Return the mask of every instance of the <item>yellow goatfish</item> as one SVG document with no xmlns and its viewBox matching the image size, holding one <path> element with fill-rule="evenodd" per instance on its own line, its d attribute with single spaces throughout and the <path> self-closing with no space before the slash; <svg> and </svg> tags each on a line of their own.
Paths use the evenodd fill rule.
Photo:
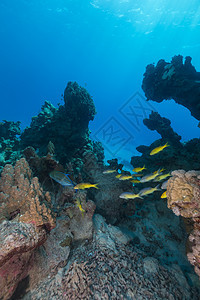
<svg viewBox="0 0 200 300">
<path fill-rule="evenodd" d="M 135 179 L 130 181 L 133 183 L 140 183 L 140 181 Z"/>
<path fill-rule="evenodd" d="M 132 177 L 143 177 L 145 175 L 141 174 L 132 174 Z"/>
<path fill-rule="evenodd" d="M 140 196 L 145 196 L 150 194 L 156 191 L 157 191 L 161 190 L 159 189 L 159 185 L 157 185 L 157 186 L 153 188 L 154 187 L 149 187 L 142 189 L 139 193 Z"/>
<path fill-rule="evenodd" d="M 111 174 L 117 172 L 116 170 L 107 170 L 103 171 L 103 174 Z"/>
<path fill-rule="evenodd" d="M 79 189 L 82 190 L 86 189 L 94 187 L 93 188 L 99 189 L 97 186 L 97 184 L 85 183 L 80 183 L 78 184 L 73 188 L 77 190 Z"/>
<path fill-rule="evenodd" d="M 134 194 L 129 192 L 125 192 L 123 193 L 119 196 L 119 197 L 123 199 L 130 199 L 141 198 L 142 200 L 142 197 L 138 194 Z"/>
<path fill-rule="evenodd" d="M 119 180 L 123 180 L 121 181 L 132 179 L 132 175 L 123 175 L 119 177 Z"/>
<path fill-rule="evenodd" d="M 145 165 L 142 167 L 138 167 L 133 169 L 132 171 L 137 173 L 142 171 L 142 170 L 146 169 Z"/>
<path fill-rule="evenodd" d="M 154 155 L 160 152 L 165 148 L 170 146 L 168 143 L 168 141 L 165 145 L 154 148 L 150 153 L 150 155 Z"/>
<path fill-rule="evenodd" d="M 155 178 L 154 182 L 155 180 L 156 182 L 161 181 L 170 176 L 172 175 L 169 173 L 166 174 L 159 175 Z"/>
<path fill-rule="evenodd" d="M 158 170 L 155 174 L 155 172 L 142 177 L 140 180 L 141 183 L 143 183 L 153 180 L 160 174 Z"/>
<path fill-rule="evenodd" d="M 166 191 L 161 195 L 162 200 L 163 198 L 167 198 Z"/>
</svg>

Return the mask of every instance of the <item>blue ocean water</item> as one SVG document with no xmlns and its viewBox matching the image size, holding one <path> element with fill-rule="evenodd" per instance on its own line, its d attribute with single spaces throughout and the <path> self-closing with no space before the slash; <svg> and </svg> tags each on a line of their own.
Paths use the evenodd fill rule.
<svg viewBox="0 0 200 300">
<path fill-rule="evenodd" d="M 45 100 L 51 101 L 55 106 L 62 101 L 61 97 L 68 81 L 76 81 L 87 89 L 93 97 L 97 112 L 95 119 L 90 125 L 93 138 L 101 138 L 101 128 L 107 126 L 118 132 L 122 130 L 119 137 L 121 142 L 114 145 L 108 142 L 105 148 L 107 159 L 114 156 L 124 160 L 130 160 L 131 155 L 136 153 L 135 147 L 141 144 L 148 145 L 158 137 L 157 133 L 151 132 L 143 125 L 142 121 L 152 109 L 171 120 L 173 129 L 182 136 L 183 142 L 199 135 L 198 121 L 193 118 L 188 110 L 172 101 L 163 102 L 159 104 L 151 101 L 146 104 L 141 85 L 146 65 L 157 61 L 162 58 L 169 62 L 174 55 L 191 56 L 193 64 L 199 72 L 200 66 L 200 44 L 198 38 L 200 34 L 200 4 L 198 0 L 181 0 L 177 1 L 165 0 L 131 0 L 0 0 L 0 97 L 1 101 L 0 120 L 20 120 L 22 124 L 22 129 L 29 125 L 32 117 L 37 114 Z M 139 108 L 134 123 L 129 122 L 126 107 L 129 100 L 146 107 L 146 111 Z"/>
</svg>

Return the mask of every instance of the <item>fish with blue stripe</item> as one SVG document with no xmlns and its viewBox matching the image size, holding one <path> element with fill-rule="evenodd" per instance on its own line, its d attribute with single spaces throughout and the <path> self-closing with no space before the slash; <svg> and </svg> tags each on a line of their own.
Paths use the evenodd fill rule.
<svg viewBox="0 0 200 300">
<path fill-rule="evenodd" d="M 75 186 L 74 185 L 72 181 L 69 177 L 68 175 L 70 174 L 66 174 L 62 172 L 54 170 L 55 171 L 50 172 L 49 175 L 51 178 L 60 184 L 64 187 L 66 186 L 71 187 Z"/>
</svg>

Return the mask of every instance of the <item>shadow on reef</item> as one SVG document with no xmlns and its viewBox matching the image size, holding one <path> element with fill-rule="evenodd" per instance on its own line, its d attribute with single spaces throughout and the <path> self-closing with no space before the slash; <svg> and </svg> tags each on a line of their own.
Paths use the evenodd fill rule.
<svg viewBox="0 0 200 300">
<path fill-rule="evenodd" d="M 24 299 L 22 298 L 26 295 L 28 287 L 29 287 L 29 276 L 28 276 L 21 281 L 19 283 L 14 293 L 10 299 L 8 300 L 17 300 Z"/>
<path fill-rule="evenodd" d="M 135 200 L 128 200 L 120 197 L 124 192 L 137 193 L 150 183 L 138 183 L 134 185 L 131 181 L 133 174 L 123 170 L 123 165 L 116 159 L 108 160 L 108 166 L 104 166 L 104 151 L 101 143 L 92 141 L 89 136 L 88 124 L 94 117 L 96 112 L 93 100 L 87 91 L 75 82 L 69 82 L 64 93 L 64 104 L 56 108 L 46 100 L 39 115 L 32 118 L 31 125 L 20 134 L 19 123 L 5 121 L 0 124 L 2 159 L 0 163 L 1 168 L 0 187 L 0 297 L 4 300 L 20 297 L 25 300 L 32 299 L 77 299 L 77 294 L 80 299 L 181 299 L 199 299 L 200 283 L 185 255 L 185 244 L 188 236 L 190 241 L 188 258 L 199 275 L 199 234 L 196 217 L 195 227 L 191 235 L 194 224 L 174 215 L 171 210 L 183 217 L 190 207 L 189 219 L 193 217 L 198 208 L 199 194 L 199 180 L 196 173 L 193 178 L 173 172 L 167 188 L 168 208 L 165 199 L 160 199 L 160 192 Z M 156 141 L 149 146 L 138 146 L 138 150 L 143 156 L 132 157 L 131 162 L 134 167 L 145 165 L 149 173 L 163 167 L 168 171 L 184 168 L 185 170 L 200 169 L 200 144 L 197 138 L 183 144 L 179 135 L 172 130 L 170 121 L 156 113 L 152 112 L 148 119 L 144 119 L 144 124 L 151 130 L 157 130 L 162 139 Z M 71 185 L 64 186 L 48 175 L 54 170 L 66 179 L 66 172 Z M 156 158 L 149 155 L 152 149 L 167 142 L 171 145 L 164 152 L 157 153 Z M 97 188 L 80 190 L 73 189 L 80 183 L 98 184 Z M 182 195 L 186 183 L 190 193 L 188 202 L 176 195 Z M 178 180 L 175 175 L 183 181 L 175 190 L 171 187 Z"/>
</svg>

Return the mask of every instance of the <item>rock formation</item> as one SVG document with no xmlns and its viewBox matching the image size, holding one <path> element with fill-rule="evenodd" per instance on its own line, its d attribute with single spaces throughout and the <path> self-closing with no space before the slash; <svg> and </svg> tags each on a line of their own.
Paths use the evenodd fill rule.
<svg viewBox="0 0 200 300">
<path fill-rule="evenodd" d="M 188 56 L 186 57 L 183 63 L 183 56 L 179 55 L 173 57 L 170 63 L 166 62 L 162 59 L 158 61 L 157 65 L 151 64 L 146 67 L 146 72 L 144 73 L 144 77 L 142 87 L 148 100 L 152 100 L 158 102 L 162 102 L 163 100 L 167 100 L 174 99 L 177 103 L 182 105 L 189 109 L 193 117 L 200 121 L 200 72 L 196 71 L 194 66 L 191 63 L 192 58 Z"/>
</svg>

